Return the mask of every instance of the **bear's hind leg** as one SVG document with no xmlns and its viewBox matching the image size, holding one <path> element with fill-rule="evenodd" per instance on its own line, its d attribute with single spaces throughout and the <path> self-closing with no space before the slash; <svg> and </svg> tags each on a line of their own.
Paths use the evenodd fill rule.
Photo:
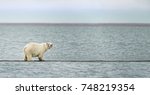
<svg viewBox="0 0 150 95">
<path fill-rule="evenodd" d="M 25 56 L 27 57 L 27 61 L 31 61 L 32 60 L 32 56 L 30 55 Z"/>
<path fill-rule="evenodd" d="M 28 56 L 24 55 L 24 61 L 27 61 L 27 57 Z"/>
</svg>

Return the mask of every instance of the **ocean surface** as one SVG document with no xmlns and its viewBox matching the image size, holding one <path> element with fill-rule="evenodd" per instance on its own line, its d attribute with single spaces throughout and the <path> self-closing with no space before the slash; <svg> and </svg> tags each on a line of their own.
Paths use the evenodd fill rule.
<svg viewBox="0 0 150 95">
<path fill-rule="evenodd" d="M 93 78 L 145 78 L 147 77 L 150 78 L 150 62 L 106 62 L 77 62 L 80 60 L 106 60 L 104 61 L 111 60 L 150 60 L 150 25 L 140 24 L 0 24 L 0 77 L 3 78 L 17 78 L 15 77 L 22 78 L 22 77 L 29 78 L 63 78 L 84 78 L 88 77 Z M 46 60 L 58 60 L 58 62 L 52 62 L 48 61 L 44 62 L 39 62 L 35 61 L 29 62 L 19 62 L 14 60 L 23 60 L 23 47 L 29 42 L 40 42 L 38 43 L 47 42 L 51 42 L 55 45 L 45 53 L 44 58 Z M 76 62 L 59 62 L 59 60 L 76 60 Z M 33 60 L 37 60 L 37 58 L 33 58 Z"/>
</svg>

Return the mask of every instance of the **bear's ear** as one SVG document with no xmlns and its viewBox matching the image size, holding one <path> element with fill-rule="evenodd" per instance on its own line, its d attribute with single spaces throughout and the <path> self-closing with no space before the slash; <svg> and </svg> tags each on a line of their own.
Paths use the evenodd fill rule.
<svg viewBox="0 0 150 95">
<path fill-rule="evenodd" d="M 47 41 L 46 45 L 49 49 L 49 43 Z"/>
</svg>

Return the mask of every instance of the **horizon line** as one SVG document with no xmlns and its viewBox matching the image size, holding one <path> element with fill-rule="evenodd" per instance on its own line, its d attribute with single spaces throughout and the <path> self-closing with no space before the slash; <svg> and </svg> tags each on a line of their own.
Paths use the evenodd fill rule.
<svg viewBox="0 0 150 95">
<path fill-rule="evenodd" d="M 148 25 L 150 25 L 150 23 L 133 23 L 135 22 L 132 23 L 128 22 L 130 23 L 126 22 L 109 22 L 111 23 L 108 22 L 104 23 L 106 22 L 102 23 L 104 22 L 96 23 L 86 23 L 78 22 L 80 23 L 72 22 L 73 23 L 67 22 L 0 22 L 0 24 L 68 24 L 66 25 L 71 24 L 86 24 L 84 25 L 88 24 L 86 25 L 90 24 L 89 25 L 95 24 L 93 25 L 97 25 L 101 24 L 99 25 L 104 24 L 134 24 L 135 26 L 135 24 L 139 25 L 143 24 Z"/>
</svg>

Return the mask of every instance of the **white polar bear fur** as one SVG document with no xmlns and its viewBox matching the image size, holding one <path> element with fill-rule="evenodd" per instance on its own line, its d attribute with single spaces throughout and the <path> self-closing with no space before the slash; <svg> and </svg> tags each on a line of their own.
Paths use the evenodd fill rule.
<svg viewBox="0 0 150 95">
<path fill-rule="evenodd" d="M 52 43 L 39 43 L 32 42 L 28 43 L 26 46 L 25 44 L 24 51 L 24 59 L 25 61 L 29 61 L 32 60 L 32 57 L 38 57 L 39 61 L 42 61 L 43 60 L 43 56 L 46 51 L 52 47 Z"/>
</svg>

